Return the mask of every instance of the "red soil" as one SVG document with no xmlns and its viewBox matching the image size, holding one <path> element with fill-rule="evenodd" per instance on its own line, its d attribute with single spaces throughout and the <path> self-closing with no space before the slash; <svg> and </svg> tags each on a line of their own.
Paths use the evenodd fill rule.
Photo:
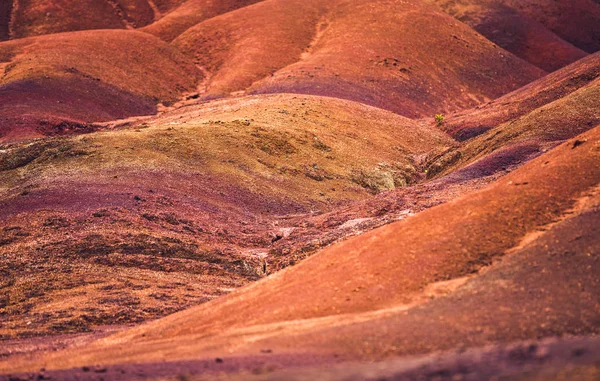
<svg viewBox="0 0 600 381">
<path fill-rule="evenodd" d="M 512 7 L 510 1 L 501 2 L 460 0 L 430 0 L 431 3 L 437 4 L 445 11 L 473 28 L 495 43 L 519 57 L 547 71 L 554 71 L 584 57 L 587 53 L 559 37 L 539 21 L 536 21 L 535 16 L 527 13 L 519 3 Z M 596 8 L 596 6 L 587 4 L 589 8 Z M 575 20 L 581 20 L 578 16 Z M 548 8 L 546 3 L 543 7 Z"/>
<path fill-rule="evenodd" d="M 107 1 L 85 0 L 72 1 L 62 0 L 5 0 L 0 7 L 0 41 L 8 39 L 17 39 L 26 37 L 72 31 L 98 29 L 131 29 L 146 26 L 161 18 L 166 13 L 181 4 L 184 0 L 111 0 Z"/>
<path fill-rule="evenodd" d="M 411 117 L 422 117 L 467 108 L 513 90 L 540 76 L 544 73 L 491 44 L 470 29 L 440 13 L 425 7 L 419 2 L 405 2 L 391 1 L 383 4 L 381 8 L 373 7 L 370 2 L 355 2 L 350 5 L 342 5 L 332 12 L 329 26 L 304 59 L 279 71 L 252 86 L 249 91 L 258 93 L 273 92 L 285 92 L 321 94 L 355 100 L 387 109 Z M 370 46 L 367 54 L 354 46 Z M 367 20 L 359 24 L 355 20 Z M 482 72 L 481 67 L 488 68 Z"/>
<path fill-rule="evenodd" d="M 426 0 L 436 3 L 449 13 L 457 17 L 492 39 L 497 38 L 510 46 L 514 44 L 516 49 L 543 65 L 553 65 L 549 63 L 544 63 L 538 58 L 533 58 L 533 52 L 540 52 L 542 56 L 549 58 L 556 54 L 555 58 L 564 57 L 567 61 L 576 55 L 577 51 L 570 47 L 568 43 L 588 53 L 593 53 L 600 50 L 600 26 L 597 21 L 600 16 L 600 4 L 594 0 L 532 0 L 528 1 L 514 0 Z M 549 42 L 548 49 L 559 49 L 555 52 L 543 52 L 543 46 Z M 523 38 L 531 42 L 529 46 L 521 44 Z M 531 40 L 528 36 L 541 38 L 541 40 Z M 509 41 L 512 33 L 514 42 Z M 555 34 L 558 38 L 552 36 L 548 31 Z M 518 26 L 514 21 L 520 21 Z"/>
<path fill-rule="evenodd" d="M 562 69 L 550 74 L 515 91 L 485 104 L 479 106 L 474 109 L 460 112 L 447 116 L 442 127 L 447 132 L 455 138 L 461 141 L 467 140 L 531 112 L 570 94 L 588 85 L 600 77 L 600 53 L 596 53 Z"/>
<path fill-rule="evenodd" d="M 11 17 L 13 4 L 11 1 L 5 1 L 0 4 L 0 41 L 9 39 L 10 35 L 10 30 L 9 25 Z"/>
<path fill-rule="evenodd" d="M 262 0 L 188 0 L 175 10 L 167 15 L 162 19 L 142 29 L 143 31 L 157 36 L 164 40 L 169 42 L 173 40 L 188 29 L 203 21 L 248 5 L 261 1 Z"/>
<path fill-rule="evenodd" d="M 597 284 L 593 277 L 596 261 L 596 224 L 598 201 L 597 188 L 599 181 L 600 129 L 595 129 L 535 160 L 482 191 L 426 211 L 408 219 L 376 230 L 327 249 L 291 268 L 223 298 L 98 342 L 85 350 L 46 359 L 43 363 L 56 369 L 92 363 L 131 362 L 207 357 L 223 352 L 245 354 L 264 348 L 301 353 L 312 348 L 329 353 L 341 351 L 355 358 L 381 358 L 397 353 L 418 353 L 459 344 L 476 345 L 500 338 L 528 338 L 569 333 L 596 332 Z M 464 307 L 464 318 L 458 315 L 451 300 L 443 299 L 411 308 L 427 285 L 475 274 L 512 249 L 516 263 L 503 262 L 474 279 L 473 285 L 449 294 L 462 303 L 471 303 L 460 294 L 474 295 L 473 307 Z M 572 276 L 563 273 L 560 278 L 552 274 L 562 271 L 560 257 L 547 255 L 547 242 L 562 242 L 555 249 L 562 255 L 576 235 L 581 236 L 580 265 L 571 267 Z M 422 318 L 429 315 L 433 323 L 441 324 L 436 313 L 421 312 L 423 308 L 433 308 L 457 323 L 450 324 L 466 331 L 434 329 Z M 490 285 L 498 275 L 518 284 L 515 288 L 496 289 Z M 534 278 L 522 261 L 539 264 L 542 259 L 547 262 Z M 558 221 L 565 220 L 540 238 L 528 235 Z M 547 299 L 532 299 L 527 290 L 542 289 Z M 498 297 L 495 293 L 514 290 L 512 297 Z M 484 314 L 495 314 L 498 323 L 479 314 L 479 307 Z M 476 299 L 488 296 L 497 308 Z M 413 320 L 417 325 L 406 331 L 404 322 Z M 546 307 L 545 314 L 533 314 L 541 306 Z M 453 315 L 440 312 L 449 305 Z M 549 319 L 549 311 L 556 311 L 555 320 Z M 584 283 L 587 296 L 579 296 Z M 449 291 L 457 288 L 448 282 Z M 524 238 L 534 242 L 526 246 Z"/>
<path fill-rule="evenodd" d="M 469 28 L 447 16 L 416 1 L 358 2 L 346 3 L 315 0 L 298 2 L 270 0 L 209 20 L 189 30 L 173 42 L 184 51 L 192 54 L 212 74 L 206 89 L 208 98 L 245 90 L 254 93 L 299 93 L 332 96 L 358 101 L 393 111 L 409 117 L 432 116 L 437 112 L 467 108 L 515 89 L 543 75 L 542 71 L 522 61 L 487 41 Z M 367 51 L 355 48 L 368 45 Z M 434 55 L 431 47 L 437 47 Z"/>
<path fill-rule="evenodd" d="M 133 129 L 5 145 L 0 153 L 0 181 L 4 186 L 0 201 L 0 247 L 5 255 L 0 260 L 0 268 L 8 282 L 0 295 L 6 313 L 0 333 L 6 337 L 60 332 L 60 326 L 78 331 L 109 323 L 114 313 L 113 323 L 135 322 L 161 316 L 239 286 L 279 267 L 274 262 L 264 269 L 265 258 L 280 233 L 286 229 L 289 215 L 308 214 L 335 208 L 339 203 L 369 197 L 371 192 L 398 188 L 418 179 L 420 168 L 414 158 L 454 142 L 442 133 L 391 113 L 351 102 L 327 98 L 270 95 L 235 99 L 185 107 L 149 120 Z M 98 307 L 94 301 L 107 286 L 120 296 Z M 160 308 L 152 295 L 166 295 Z M 300 248 L 312 237 L 295 240 Z M 187 282 L 203 285 L 188 290 Z M 49 273 L 69 275 L 52 278 Z M 116 275 L 107 279 L 106 271 Z M 88 309 L 99 309 L 93 315 Z M 368 152 L 358 157 L 355 152 Z M 149 284 L 148 279 L 161 279 Z"/>
<path fill-rule="evenodd" d="M 67 6 L 65 0 L 18 0 L 0 5 L 0 41 L 0 74 L 0 348 L 0 380 L 28 378 L 83 379 L 207 379 L 222 371 L 234 379 L 288 367 L 256 379 L 475 379 L 592 380 L 597 374 L 596 340 L 589 337 L 600 333 L 599 233 L 600 199 L 600 52 L 600 5 L 594 0 L 331 0 L 128 0 L 82 1 Z M 437 362 L 430 353 L 478 347 L 465 353 L 447 353 Z M 548 342 L 538 340 L 565 335 L 588 337 Z M 105 332 L 134 326 L 108 338 Z M 382 364 L 356 364 L 376 360 Z"/>
<path fill-rule="evenodd" d="M 0 141 L 7 141 L 27 137 L 34 137 L 91 130 L 87 123 L 155 113 L 157 102 L 172 102 L 181 98 L 183 93 L 193 91 L 202 74 L 175 50 L 156 38 L 140 32 L 107 30 L 75 32 L 5 42 L 0 44 L 0 68 L 4 68 L 4 74 L 0 80 Z M 110 57 L 104 55 L 105 50 L 114 52 Z"/>
<path fill-rule="evenodd" d="M 562 98 L 537 109 L 519 118 L 512 120 L 468 141 L 456 150 L 451 150 L 433 162 L 429 169 L 428 174 L 432 176 L 449 173 L 470 163 L 474 166 L 484 167 L 503 165 L 507 157 L 513 161 L 518 160 L 523 161 L 540 154 L 557 145 L 566 139 L 571 138 L 600 124 L 600 117 L 597 113 L 597 106 L 600 101 L 600 78 Z"/>
</svg>

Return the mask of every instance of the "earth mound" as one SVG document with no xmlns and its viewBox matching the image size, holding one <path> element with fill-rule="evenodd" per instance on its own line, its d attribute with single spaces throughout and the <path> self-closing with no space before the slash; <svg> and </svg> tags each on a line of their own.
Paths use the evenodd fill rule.
<svg viewBox="0 0 600 381">
<path fill-rule="evenodd" d="M 0 142 L 26 138 L 94 130 L 90 123 L 124 118 L 136 115 L 156 114 L 158 102 L 168 103 L 178 101 L 184 93 L 193 92 L 202 77 L 202 73 L 175 49 L 157 38 L 141 32 L 113 30 L 73 32 L 22 39 L 0 43 L 0 68 L 3 72 L 0 82 Z M 104 52 L 111 52 L 110 57 Z"/>
<path fill-rule="evenodd" d="M 21 379 L 104 380 L 202 380 L 211 379 L 292 380 L 412 379 L 595 380 L 598 374 L 600 319 L 600 165 L 600 3 L 596 0 L 107 0 L 13 0 L 0 3 L 0 381 Z"/>
<path fill-rule="evenodd" d="M 308 1 L 268 0 L 203 22 L 185 32 L 172 42 L 185 53 L 192 55 L 209 74 L 205 94 L 207 99 L 239 92 L 260 93 L 294 93 L 330 96 L 357 101 L 396 112 L 407 117 L 422 117 L 467 108 L 498 97 L 542 76 L 544 72 L 499 48 L 465 25 L 442 13 L 417 1 L 347 2 L 314 0 Z"/>
<path fill-rule="evenodd" d="M 131 323 L 154 318 L 225 293 L 274 270 L 266 259 L 272 246 L 294 229 L 285 229 L 289 216 L 314 214 L 336 208 L 339 204 L 369 197 L 373 193 L 404 187 L 419 180 L 423 171 L 419 157 L 433 150 L 444 151 L 455 143 L 442 132 L 386 111 L 351 102 L 311 96 L 271 95 L 249 97 L 185 107 L 130 127 L 71 137 L 60 137 L 32 142 L 6 144 L 0 148 L 0 176 L 3 186 L 0 196 L 0 269 L 3 275 L 1 298 L 4 314 L 0 334 L 5 338 L 64 332 L 80 332 L 105 324 Z"/>
</svg>

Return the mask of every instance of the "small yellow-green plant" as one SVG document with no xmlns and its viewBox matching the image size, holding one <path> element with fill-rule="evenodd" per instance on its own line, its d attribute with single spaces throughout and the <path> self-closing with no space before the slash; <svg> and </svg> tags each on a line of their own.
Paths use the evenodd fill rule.
<svg viewBox="0 0 600 381">
<path fill-rule="evenodd" d="M 436 114 L 435 117 L 436 123 L 438 127 L 442 125 L 444 125 L 443 124 L 445 120 L 445 116 L 442 114 Z"/>
</svg>

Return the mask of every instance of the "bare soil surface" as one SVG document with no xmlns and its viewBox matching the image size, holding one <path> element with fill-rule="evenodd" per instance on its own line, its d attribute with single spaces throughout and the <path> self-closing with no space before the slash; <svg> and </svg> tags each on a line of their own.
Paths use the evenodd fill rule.
<svg viewBox="0 0 600 381">
<path fill-rule="evenodd" d="M 600 317 L 600 113 L 600 4 L 593 0 L 226 0 L 14 0 L 0 4 L 0 380 L 202 380 L 206 379 L 293 380 L 598 380 Z"/>
</svg>

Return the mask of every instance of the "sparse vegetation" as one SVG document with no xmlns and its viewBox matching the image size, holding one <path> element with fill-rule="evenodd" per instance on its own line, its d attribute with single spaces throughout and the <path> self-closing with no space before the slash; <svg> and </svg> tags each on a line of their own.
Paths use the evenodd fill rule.
<svg viewBox="0 0 600 381">
<path fill-rule="evenodd" d="M 439 127 L 443 125 L 445 120 L 445 116 L 442 114 L 436 114 L 435 117 L 436 125 Z"/>
<path fill-rule="evenodd" d="M 376 194 L 387 191 L 406 186 L 412 182 L 412 178 L 416 172 L 416 169 L 410 165 L 391 164 L 383 162 L 378 164 L 377 168 L 372 170 L 362 169 L 354 169 L 351 173 L 351 177 L 352 181 L 366 189 L 372 194 Z"/>
</svg>

